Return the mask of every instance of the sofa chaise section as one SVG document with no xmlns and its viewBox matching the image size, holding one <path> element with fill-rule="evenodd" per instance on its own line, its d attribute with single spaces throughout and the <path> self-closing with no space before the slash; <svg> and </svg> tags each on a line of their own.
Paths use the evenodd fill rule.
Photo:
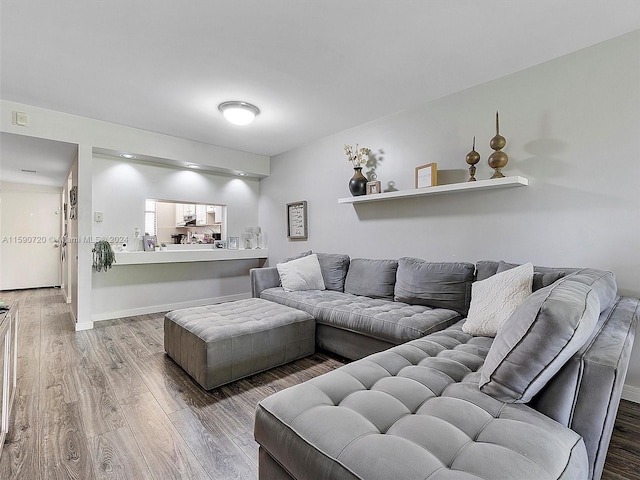
<svg viewBox="0 0 640 480">
<path fill-rule="evenodd" d="M 491 339 L 463 334 L 460 323 L 453 327 L 370 356 L 325 375 L 278 393 L 260 402 L 256 413 L 255 438 L 261 446 L 260 480 L 275 478 L 320 479 L 414 480 L 519 478 L 517 480 L 572 479 L 587 478 L 587 450 L 580 436 L 526 405 L 503 403 L 481 392 L 478 387 L 478 372 L 491 345 Z"/>
<path fill-rule="evenodd" d="M 600 478 L 632 349 L 640 306 L 640 299 L 616 296 L 615 278 L 612 273 L 589 269 L 534 268 L 534 291 L 493 338 L 468 334 L 464 319 L 443 329 L 361 359 L 315 379 L 277 393 L 258 403 L 254 434 L 260 446 L 260 479 L 428 479 L 556 479 L 595 480 Z M 515 266 L 501 262 L 479 262 L 477 274 L 490 277 Z M 336 334 L 347 332 L 331 327 Z"/>
</svg>

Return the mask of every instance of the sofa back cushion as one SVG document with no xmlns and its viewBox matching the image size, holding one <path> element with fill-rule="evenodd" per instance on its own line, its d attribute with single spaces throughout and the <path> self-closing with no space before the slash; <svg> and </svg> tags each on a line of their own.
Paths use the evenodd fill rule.
<svg viewBox="0 0 640 480">
<path fill-rule="evenodd" d="M 602 311 L 612 304 L 616 296 L 615 276 L 610 272 L 588 269 L 584 269 L 563 278 L 551 285 L 535 292 L 525 300 L 498 332 L 485 361 L 481 374 L 480 390 L 502 401 L 524 403 L 529 402 L 562 367 L 569 358 L 580 349 L 590 336 Z"/>
<path fill-rule="evenodd" d="M 398 260 L 380 260 L 356 258 L 351 260 L 346 278 L 344 291 L 351 294 L 393 300 L 394 294 L 394 289 L 398 264 Z"/>
<path fill-rule="evenodd" d="M 394 300 L 414 305 L 423 305 L 435 308 L 443 308 L 453 310 L 463 315 L 467 314 L 469 308 L 471 293 L 471 287 L 473 280 L 475 267 L 472 263 L 445 262 L 435 263 L 411 257 L 403 257 L 398 260 L 398 266 L 394 291 Z"/>
<path fill-rule="evenodd" d="M 343 292 L 346 278 L 350 262 L 350 258 L 348 255 L 338 254 L 317 253 L 317 255 L 325 286 L 327 290 L 333 290 Z"/>
<path fill-rule="evenodd" d="M 557 280 L 571 273 L 574 273 L 581 269 L 575 268 L 560 268 L 554 267 L 534 266 L 534 275 L 532 289 L 534 291 L 547 286 L 553 283 Z M 502 261 L 483 260 L 476 263 L 476 281 L 482 281 L 496 274 L 521 265 L 516 263 L 510 263 Z"/>
</svg>

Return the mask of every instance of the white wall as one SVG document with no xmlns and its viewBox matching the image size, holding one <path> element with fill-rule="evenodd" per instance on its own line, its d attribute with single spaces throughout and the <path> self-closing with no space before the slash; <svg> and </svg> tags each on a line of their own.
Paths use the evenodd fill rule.
<svg viewBox="0 0 640 480">
<path fill-rule="evenodd" d="M 223 147 L 138 129 L 83 117 L 4 100 L 0 100 L 0 130 L 5 132 L 72 143 L 84 144 L 101 149 L 117 152 L 126 152 L 135 154 L 142 158 L 155 158 L 173 161 L 194 163 L 222 170 L 233 171 L 243 171 L 253 175 L 261 176 L 269 174 L 269 157 Z M 29 115 L 30 121 L 29 128 L 12 124 L 12 114 L 15 110 Z"/>
<path fill-rule="evenodd" d="M 103 212 L 103 223 L 93 223 L 92 238 L 128 238 L 128 248 L 142 250 L 140 242 L 133 239 L 134 228 L 144 229 L 144 215 L 145 199 L 150 198 L 198 203 L 227 204 L 227 229 L 230 236 L 240 236 L 247 226 L 258 225 L 259 181 L 254 179 L 209 174 L 192 170 L 183 170 L 157 165 L 125 161 L 112 157 L 93 155 L 92 210 Z M 179 307 L 250 296 L 249 269 L 258 266 L 257 260 L 143 265 L 115 265 L 107 272 L 93 273 L 92 320 L 97 320 L 167 310 Z"/>
<path fill-rule="evenodd" d="M 321 140 L 272 158 L 271 176 L 261 182 L 260 219 L 269 236 L 270 264 L 303 250 L 346 253 L 354 257 L 393 258 L 411 256 L 440 261 L 494 259 L 554 266 L 587 266 L 615 271 L 621 293 L 640 297 L 640 205 L 638 188 L 640 177 L 640 32 L 635 32 L 561 58 Z M 476 149 L 482 156 L 476 178 L 485 180 L 493 174 L 487 164 L 496 110 L 500 110 L 501 134 L 506 137 L 509 160 L 504 175 L 523 175 L 531 180 L 528 187 L 339 206 L 337 198 L 349 196 L 347 184 L 352 172 L 343 152 L 343 143 L 356 144 L 385 152 L 377 174 L 384 188 L 392 180 L 400 190 L 413 188 L 414 166 L 437 161 L 442 181 L 466 180 L 465 156 L 471 148 L 472 136 L 478 136 Z M 300 200 L 308 200 L 309 241 L 286 241 L 285 203 Z M 638 335 L 627 380 L 628 388 L 640 399 L 640 339 Z"/>
<path fill-rule="evenodd" d="M 78 239 L 78 243 L 70 247 L 70 267 L 73 271 L 69 281 L 72 300 L 72 312 L 77 322 L 76 329 L 91 328 L 95 318 L 109 318 L 109 311 L 124 314 L 129 311 L 142 311 L 126 309 L 127 301 L 115 302 L 99 288 L 106 288 L 100 280 L 97 284 L 98 292 L 94 295 L 92 283 L 94 276 L 92 272 L 92 212 L 98 210 L 92 206 L 92 199 L 100 200 L 98 209 L 106 210 L 101 204 L 109 203 L 113 191 L 97 196 L 92 195 L 93 153 L 94 149 L 113 152 L 127 152 L 136 154 L 141 159 L 179 164 L 196 163 L 212 171 L 229 173 L 241 170 L 257 178 L 269 175 L 269 157 L 156 133 L 0 99 L 0 131 L 14 134 L 78 144 L 78 156 L 72 170 L 74 184 L 78 186 L 78 222 L 70 222 L 70 235 Z M 247 180 L 245 176 L 243 181 L 225 183 L 224 192 L 231 198 L 250 198 L 252 215 L 245 215 L 245 210 L 238 216 L 245 216 L 248 225 L 257 224 L 257 180 Z M 201 281 L 194 285 L 185 285 L 189 290 L 186 296 L 197 295 L 201 302 L 226 291 L 226 286 L 208 290 Z M 12 123 L 12 111 L 20 111 L 28 114 L 30 118 L 30 127 L 21 127 Z M 240 285 L 227 282 L 236 292 L 249 292 L 246 264 Z M 150 305 L 163 295 L 154 292 L 155 296 L 143 297 L 146 305 L 143 309 L 156 311 Z M 172 190 L 174 184 L 163 184 L 162 192 L 167 194 L 168 199 L 174 197 Z M 229 236 L 244 229 L 244 223 L 232 226 L 228 231 Z M 198 196 L 204 191 L 202 185 L 197 185 L 193 195 Z M 167 303 L 156 302 L 156 309 Z M 186 278 L 188 272 L 184 269 L 182 276 Z M 153 197 L 164 198 L 159 195 L 149 195 Z M 179 289 L 173 289 L 174 297 Z M 143 222 L 134 221 L 142 227 Z M 198 278 L 198 274 L 193 273 L 193 278 Z M 110 280 L 117 280 L 114 274 Z M 97 303 L 93 305 L 94 296 Z"/>
</svg>

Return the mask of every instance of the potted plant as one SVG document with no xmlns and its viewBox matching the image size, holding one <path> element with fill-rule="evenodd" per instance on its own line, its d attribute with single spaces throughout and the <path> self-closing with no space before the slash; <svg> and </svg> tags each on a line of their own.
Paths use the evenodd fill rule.
<svg viewBox="0 0 640 480">
<path fill-rule="evenodd" d="M 95 243 L 92 250 L 93 256 L 93 268 L 96 272 L 105 271 L 112 267 L 112 264 L 115 263 L 115 255 L 109 242 L 105 240 L 100 240 Z"/>
</svg>

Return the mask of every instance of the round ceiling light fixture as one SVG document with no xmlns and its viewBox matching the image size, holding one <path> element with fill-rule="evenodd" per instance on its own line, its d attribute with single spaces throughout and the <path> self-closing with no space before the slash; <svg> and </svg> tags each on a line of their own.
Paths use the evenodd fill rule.
<svg viewBox="0 0 640 480">
<path fill-rule="evenodd" d="M 247 125 L 253 121 L 256 116 L 260 114 L 260 110 L 255 106 L 246 102 L 240 101 L 227 101 L 229 102 L 224 102 L 219 105 L 219 110 L 230 123 L 237 125 Z"/>
</svg>

